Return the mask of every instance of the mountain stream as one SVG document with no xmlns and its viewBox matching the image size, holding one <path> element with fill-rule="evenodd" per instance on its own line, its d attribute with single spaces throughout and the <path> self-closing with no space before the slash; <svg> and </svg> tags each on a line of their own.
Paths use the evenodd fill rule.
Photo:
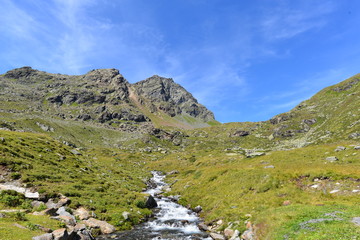
<svg viewBox="0 0 360 240">
<path fill-rule="evenodd" d="M 187 240 L 185 239 L 194 240 L 211 240 L 211 238 L 205 233 L 200 230 L 197 226 L 200 220 L 196 214 L 190 210 L 170 200 L 169 198 L 161 196 L 162 190 L 167 184 L 162 180 L 166 177 L 155 171 L 153 171 L 153 176 L 151 180 L 153 186 L 145 192 L 152 195 L 155 199 L 158 205 L 158 206 L 154 211 L 154 217 L 149 220 L 149 221 L 136 226 L 131 230 L 97 237 L 98 240 L 108 240 L 112 239 L 125 240 Z"/>
</svg>

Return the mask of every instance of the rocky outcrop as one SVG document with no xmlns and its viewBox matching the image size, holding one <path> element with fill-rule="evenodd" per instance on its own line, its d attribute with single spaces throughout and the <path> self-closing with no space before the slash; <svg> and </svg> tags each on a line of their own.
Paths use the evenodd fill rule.
<svg viewBox="0 0 360 240">
<path fill-rule="evenodd" d="M 143 104 L 147 105 L 152 112 L 161 111 L 167 114 L 172 117 L 183 114 L 187 114 L 195 118 L 198 118 L 206 122 L 214 120 L 214 116 L 212 112 L 211 112 L 202 105 L 198 103 L 196 99 L 188 92 L 182 87 L 178 84 L 174 82 L 172 78 L 165 78 L 155 75 L 147 79 L 139 82 L 133 85 L 137 94 L 141 99 Z"/>
</svg>

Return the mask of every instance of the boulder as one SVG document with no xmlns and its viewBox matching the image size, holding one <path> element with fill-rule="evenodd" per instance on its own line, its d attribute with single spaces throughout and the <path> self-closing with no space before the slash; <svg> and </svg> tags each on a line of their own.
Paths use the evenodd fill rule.
<svg viewBox="0 0 360 240">
<path fill-rule="evenodd" d="M 265 169 L 270 168 L 275 168 L 275 166 L 271 165 L 267 165 L 269 166 L 264 166 Z"/>
<path fill-rule="evenodd" d="M 75 155 L 83 155 L 78 151 L 79 150 L 73 149 L 69 151 Z"/>
<path fill-rule="evenodd" d="M 202 231 L 209 231 L 208 226 L 204 223 L 202 222 L 198 224 L 198 228 Z"/>
<path fill-rule="evenodd" d="M 76 224 L 76 222 L 74 218 L 69 216 L 59 216 L 55 218 L 63 222 L 68 226 L 75 226 Z"/>
<path fill-rule="evenodd" d="M 224 234 L 226 238 L 230 238 L 234 235 L 235 231 L 233 229 L 227 228 L 224 230 Z"/>
<path fill-rule="evenodd" d="M 312 125 L 316 123 L 318 121 L 315 119 L 306 119 L 302 121 L 308 125 Z"/>
<path fill-rule="evenodd" d="M 231 136 L 236 137 L 242 137 L 250 135 L 250 132 L 248 131 L 242 130 L 239 130 L 235 131 L 235 132 L 231 134 Z"/>
<path fill-rule="evenodd" d="M 177 170 L 173 170 L 169 172 L 168 171 L 167 175 L 172 175 L 179 174 L 179 171 Z"/>
<path fill-rule="evenodd" d="M 53 240 L 68 240 L 69 236 L 68 232 L 67 232 L 66 228 L 60 228 L 62 229 L 58 229 L 52 232 L 53 238 Z"/>
<path fill-rule="evenodd" d="M 192 210 L 196 213 L 200 213 L 202 211 L 202 207 L 199 205 L 197 206 Z"/>
<path fill-rule="evenodd" d="M 56 204 L 53 199 L 49 199 L 45 204 L 48 209 L 51 208 L 59 208 L 55 206 L 57 205 Z"/>
<path fill-rule="evenodd" d="M 67 216 L 73 218 L 75 221 L 75 217 L 73 215 L 66 211 L 65 207 L 61 207 L 55 212 L 60 216 Z"/>
<path fill-rule="evenodd" d="M 156 201 L 153 196 L 150 195 L 147 199 L 146 204 L 145 202 L 145 207 L 150 209 L 153 208 L 157 207 L 158 205 Z"/>
<path fill-rule="evenodd" d="M 235 230 L 233 234 L 229 240 L 240 240 L 239 236 L 240 234 L 241 233 L 237 230 Z"/>
<path fill-rule="evenodd" d="M 64 196 L 62 196 L 58 202 L 57 202 L 55 207 L 58 208 L 62 207 L 71 203 L 71 200 L 68 198 Z"/>
<path fill-rule="evenodd" d="M 250 151 L 246 151 L 245 155 L 246 155 L 247 158 L 251 158 L 264 155 L 266 154 L 264 152 Z"/>
<path fill-rule="evenodd" d="M 122 214 L 122 215 L 125 220 L 128 220 L 130 217 L 130 213 L 126 211 L 125 210 Z"/>
<path fill-rule="evenodd" d="M 104 221 L 102 221 L 92 218 L 87 219 L 89 220 L 84 220 L 83 223 L 87 226 L 91 228 L 100 228 L 101 232 L 104 234 L 109 234 L 115 232 L 115 230 L 116 230 L 114 226 Z"/>
<path fill-rule="evenodd" d="M 223 235 L 216 233 L 210 233 L 210 237 L 215 240 L 226 240 L 226 239 Z"/>
<path fill-rule="evenodd" d="M 33 208 L 37 208 L 40 207 L 43 203 L 44 205 L 44 202 L 35 200 L 36 201 L 32 201 L 31 204 L 31 205 Z"/>
<path fill-rule="evenodd" d="M 354 139 L 358 139 L 360 137 L 360 133 L 356 132 L 351 134 L 350 133 L 349 138 Z"/>
<path fill-rule="evenodd" d="M 356 226 L 360 226 L 360 217 L 354 217 L 351 222 L 355 224 Z"/>
<path fill-rule="evenodd" d="M 353 148 L 356 150 L 360 150 L 360 145 L 356 146 Z"/>
<path fill-rule="evenodd" d="M 346 150 L 346 147 L 342 146 L 338 146 L 335 150 L 335 152 L 343 151 Z"/>
<path fill-rule="evenodd" d="M 325 160 L 330 162 L 334 162 L 340 160 L 335 156 L 329 156 L 331 157 L 327 157 Z"/>
<path fill-rule="evenodd" d="M 251 228 L 243 232 L 243 234 L 241 236 L 241 240 L 255 240 L 255 236 Z"/>
<path fill-rule="evenodd" d="M 49 208 L 45 210 L 41 212 L 40 211 L 40 215 L 44 215 L 55 216 L 57 215 L 56 211 L 57 213 L 57 209 L 55 208 Z"/>
<path fill-rule="evenodd" d="M 32 240 L 53 240 L 54 238 L 53 239 L 53 234 L 51 233 L 47 233 L 45 234 L 33 237 L 32 236 Z"/>
<path fill-rule="evenodd" d="M 81 208 L 76 209 L 73 213 L 75 217 L 77 217 L 81 220 L 87 220 L 90 216 L 89 210 L 88 212 L 84 207 L 79 207 Z"/>
</svg>

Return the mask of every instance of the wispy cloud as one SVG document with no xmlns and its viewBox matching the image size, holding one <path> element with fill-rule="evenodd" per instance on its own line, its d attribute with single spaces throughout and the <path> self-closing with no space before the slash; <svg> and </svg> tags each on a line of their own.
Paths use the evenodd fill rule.
<svg viewBox="0 0 360 240">
<path fill-rule="evenodd" d="M 317 1 L 316 3 L 312 2 L 309 6 L 309 4 L 304 4 L 299 7 L 297 6 L 293 6 L 294 3 L 288 2 L 290 3 L 280 2 L 279 6 L 270 10 L 266 10 L 264 15 L 265 17 L 262 21 L 261 25 L 263 33 L 268 40 L 276 40 L 292 38 L 298 35 L 306 32 L 313 29 L 319 28 L 323 26 L 327 23 L 324 16 L 332 12 L 335 8 L 334 3 L 327 1 Z"/>
</svg>

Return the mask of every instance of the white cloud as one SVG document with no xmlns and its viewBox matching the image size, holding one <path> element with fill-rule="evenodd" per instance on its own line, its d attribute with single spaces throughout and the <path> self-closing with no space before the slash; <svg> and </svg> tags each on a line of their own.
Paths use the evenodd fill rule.
<svg viewBox="0 0 360 240">
<path fill-rule="evenodd" d="M 37 28 L 39 28 L 39 25 L 33 17 L 25 11 L 15 5 L 12 1 L 8 0 L 4 0 L 1 4 L 0 13 L 0 31 L 12 39 L 33 40 L 33 35 L 37 32 Z"/>
<path fill-rule="evenodd" d="M 276 40 L 292 38 L 298 35 L 306 32 L 313 29 L 319 28 L 323 26 L 327 23 L 324 16 L 334 11 L 334 5 L 328 1 L 325 2 L 319 1 L 309 4 L 305 4 L 299 7 L 289 6 L 293 3 L 287 4 L 281 3 L 279 7 L 273 8 L 265 12 L 265 17 L 262 21 L 261 25 L 263 33 L 268 40 Z"/>
</svg>

